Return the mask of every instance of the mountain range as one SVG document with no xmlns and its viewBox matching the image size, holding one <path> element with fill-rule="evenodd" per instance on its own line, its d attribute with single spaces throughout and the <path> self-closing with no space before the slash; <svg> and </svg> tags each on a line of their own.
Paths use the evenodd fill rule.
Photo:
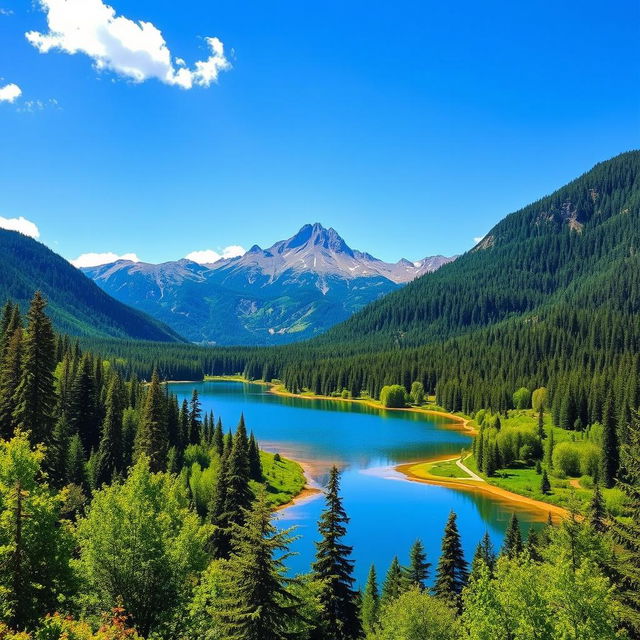
<svg viewBox="0 0 640 640">
<path fill-rule="evenodd" d="M 36 240 L 15 231 L 0 229 L 0 302 L 10 299 L 18 303 L 25 312 L 35 291 L 40 290 L 48 301 L 48 313 L 59 331 L 79 336 L 106 338 L 121 338 L 168 342 L 179 342 L 184 340 L 177 333 L 162 323 L 112 298 L 93 283 L 67 261 Z"/>
<path fill-rule="evenodd" d="M 336 231 L 317 223 L 305 225 L 291 238 L 277 242 L 265 250 L 256 244 L 242 256 L 222 259 L 210 264 L 200 264 L 187 259 L 157 264 L 121 260 L 100 266 L 83 268 L 83 272 L 111 296 L 158 319 L 192 342 L 221 345 L 271 345 L 288 343 L 316 336 L 379 298 L 424 274 L 435 270 L 454 259 L 442 256 L 427 257 L 415 263 L 404 259 L 394 263 L 387 263 L 361 251 L 351 249 Z"/>
</svg>

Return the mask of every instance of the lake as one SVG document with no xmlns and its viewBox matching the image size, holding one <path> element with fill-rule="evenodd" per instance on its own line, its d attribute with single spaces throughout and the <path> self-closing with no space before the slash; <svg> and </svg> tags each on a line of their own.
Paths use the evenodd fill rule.
<svg viewBox="0 0 640 640">
<path fill-rule="evenodd" d="M 371 563 L 375 563 L 379 575 L 384 575 L 394 556 L 398 555 L 401 563 L 406 562 L 411 544 L 419 537 L 423 542 L 434 569 L 437 562 L 444 525 L 451 510 L 456 511 L 466 557 L 471 561 L 475 547 L 485 531 L 489 532 L 497 549 L 512 513 L 516 509 L 524 535 L 531 524 L 540 522 L 541 514 L 479 492 L 466 491 L 408 481 L 393 468 L 398 464 L 448 454 L 456 454 L 471 445 L 471 437 L 456 424 L 443 417 L 413 412 L 381 410 L 356 403 L 280 396 L 270 393 L 265 385 L 237 382 L 211 381 L 199 383 L 170 383 L 170 390 L 181 399 L 189 399 L 194 388 L 198 390 L 204 411 L 213 411 L 216 418 L 220 417 L 226 429 L 234 428 L 243 412 L 248 430 L 253 430 L 262 448 L 304 462 L 312 481 L 320 487 L 325 482 L 328 468 L 334 463 L 342 469 L 341 487 L 345 508 L 351 519 L 346 542 L 354 547 L 357 582 L 363 583 Z M 300 537 L 291 547 L 297 554 L 287 562 L 292 573 L 308 573 L 315 551 L 314 542 L 317 538 L 316 523 L 324 505 L 322 494 L 278 512 L 278 519 L 282 527 L 297 526 L 296 533 Z"/>
</svg>

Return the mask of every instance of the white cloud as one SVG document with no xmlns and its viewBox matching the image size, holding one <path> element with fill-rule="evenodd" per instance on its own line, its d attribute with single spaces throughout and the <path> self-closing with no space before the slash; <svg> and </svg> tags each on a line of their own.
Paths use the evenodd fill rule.
<svg viewBox="0 0 640 640">
<path fill-rule="evenodd" d="M 37 225 L 21 216 L 17 218 L 5 218 L 0 215 L 0 228 L 19 232 L 27 236 L 38 239 L 40 234 Z"/>
<path fill-rule="evenodd" d="M 482 236 L 478 236 L 473 238 L 474 245 L 475 244 L 477 244 L 484 239 L 485 236 L 484 235 Z"/>
<path fill-rule="evenodd" d="M 135 253 L 128 253 L 120 255 L 112 252 L 105 252 L 103 253 L 86 253 L 81 255 L 77 258 L 69 261 L 77 268 L 97 266 L 114 262 L 118 260 L 128 260 L 134 262 L 139 262 L 140 260 Z"/>
<path fill-rule="evenodd" d="M 6 101 L 7 102 L 12 103 L 23 93 L 19 86 L 13 83 L 0 87 L 0 102 Z"/>
<path fill-rule="evenodd" d="M 219 72 L 232 67 L 225 56 L 223 43 L 216 37 L 205 37 L 210 53 L 206 60 L 197 61 L 191 69 L 185 66 L 181 58 L 175 58 L 177 67 L 172 62 L 173 57 L 160 30 L 150 22 L 132 20 L 124 16 L 117 16 L 114 8 L 98 0 L 39 0 L 43 10 L 47 15 L 48 33 L 30 31 L 25 34 L 28 41 L 42 53 L 57 49 L 70 54 L 83 53 L 92 58 L 97 69 L 113 71 L 136 82 L 142 82 L 150 78 L 156 78 L 166 84 L 189 89 L 195 85 L 205 87 L 216 81 Z"/>
<path fill-rule="evenodd" d="M 0 15 L 7 16 L 13 15 L 14 12 L 10 9 L 0 8 Z"/>
<path fill-rule="evenodd" d="M 194 251 L 188 254 L 185 258 L 201 264 L 210 264 L 215 262 L 222 258 L 231 258 L 243 255 L 246 251 L 243 247 L 236 245 L 232 245 L 220 250 L 222 252 L 215 251 L 210 249 L 198 251 Z"/>
</svg>

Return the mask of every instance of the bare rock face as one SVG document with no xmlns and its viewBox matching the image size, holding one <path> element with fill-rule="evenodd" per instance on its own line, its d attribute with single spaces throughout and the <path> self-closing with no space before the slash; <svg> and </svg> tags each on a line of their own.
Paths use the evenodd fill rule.
<svg viewBox="0 0 640 640">
<path fill-rule="evenodd" d="M 84 273 L 111 295 L 162 320 L 194 342 L 221 344 L 279 344 L 312 337 L 341 321 L 370 302 L 408 282 L 453 260 L 443 256 L 428 257 L 416 262 L 403 259 L 396 263 L 386 263 L 364 252 L 351 249 L 335 230 L 317 223 L 304 225 L 295 235 L 263 250 L 256 244 L 242 256 L 221 259 L 211 264 L 199 264 L 186 259 L 157 265 L 124 261 L 83 269 Z"/>
</svg>

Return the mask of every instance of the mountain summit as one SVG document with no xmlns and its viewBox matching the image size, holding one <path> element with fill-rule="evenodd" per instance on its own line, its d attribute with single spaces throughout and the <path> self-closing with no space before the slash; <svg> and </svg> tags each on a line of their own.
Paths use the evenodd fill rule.
<svg viewBox="0 0 640 640">
<path fill-rule="evenodd" d="M 404 259 L 394 263 L 386 263 L 364 252 L 352 249 L 335 230 L 316 223 L 305 225 L 291 238 L 277 242 L 265 250 L 256 244 L 242 256 L 222 259 L 210 264 L 199 264 L 187 259 L 156 265 L 122 260 L 110 264 L 83 269 L 84 273 L 111 295 L 162 320 L 193 341 L 220 344 L 279 344 L 307 338 L 322 332 L 374 300 L 423 274 L 434 270 L 453 259 L 442 256 L 429 257 L 414 263 Z"/>
</svg>

